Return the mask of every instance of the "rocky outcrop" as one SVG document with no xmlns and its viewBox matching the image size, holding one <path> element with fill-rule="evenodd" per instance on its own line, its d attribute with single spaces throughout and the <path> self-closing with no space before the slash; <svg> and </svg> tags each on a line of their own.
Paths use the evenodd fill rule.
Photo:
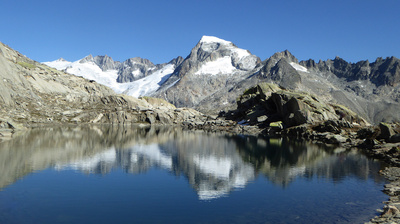
<svg viewBox="0 0 400 224">
<path fill-rule="evenodd" d="M 94 57 L 91 55 L 88 56 L 80 60 L 79 63 L 83 63 L 92 62 L 98 66 L 104 71 L 111 70 L 116 70 L 120 68 L 121 64 L 120 62 L 116 61 L 115 61 L 110 57 L 106 55 L 104 56 L 96 56 Z"/>
<path fill-rule="evenodd" d="M 152 74 L 167 65 L 170 64 L 174 65 L 175 67 L 181 64 L 183 60 L 183 58 L 179 56 L 179 57 L 173 59 L 169 62 L 167 63 L 154 65 L 150 60 L 137 57 L 129 59 L 121 63 L 121 64 L 118 69 L 118 73 L 117 82 L 121 83 L 130 82 L 137 80 Z"/>
<path fill-rule="evenodd" d="M 360 117 L 346 108 L 342 106 L 327 103 L 313 95 L 305 93 L 301 93 L 283 89 L 271 83 L 261 83 L 256 86 L 247 90 L 237 101 L 238 106 L 236 110 L 232 112 L 231 119 L 240 120 L 248 124 L 255 124 L 268 126 L 274 122 L 282 122 L 283 127 L 287 128 L 304 124 L 314 124 L 330 120 L 345 120 L 352 123 L 355 122 L 365 124 L 366 122 Z"/>
<path fill-rule="evenodd" d="M 138 58 L 140 57 L 136 57 L 127 60 L 122 63 L 120 68 L 118 72 L 117 82 L 123 83 L 126 82 L 130 82 L 144 77 L 150 74 L 152 70 L 156 68 L 154 64 L 150 61 L 148 59 Z"/>
</svg>

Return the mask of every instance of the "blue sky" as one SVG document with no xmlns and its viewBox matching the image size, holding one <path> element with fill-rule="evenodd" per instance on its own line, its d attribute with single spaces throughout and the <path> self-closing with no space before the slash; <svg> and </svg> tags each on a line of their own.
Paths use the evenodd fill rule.
<svg viewBox="0 0 400 224">
<path fill-rule="evenodd" d="M 232 42 L 239 47 L 247 50 L 265 60 L 276 52 L 288 49 L 300 60 L 313 59 L 317 61 L 331 59 L 337 56 L 351 62 L 368 59 L 373 62 L 377 57 L 400 56 L 400 0 L 349 0 L 324 1 L 302 0 L 256 0 L 252 1 L 224 0 L 117 0 L 109 1 L 70 0 L 66 1 L 54 0 L 0 0 L 0 41 L 37 61 L 50 61 L 62 57 L 72 62 L 88 55 L 109 55 L 115 60 L 122 61 L 134 57 L 146 58 L 155 63 L 164 63 L 178 56 L 186 57 L 203 35 L 215 36 Z"/>
</svg>

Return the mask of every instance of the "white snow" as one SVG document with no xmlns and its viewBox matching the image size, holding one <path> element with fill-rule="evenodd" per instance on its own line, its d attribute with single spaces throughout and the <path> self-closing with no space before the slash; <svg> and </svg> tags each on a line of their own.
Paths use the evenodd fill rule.
<svg viewBox="0 0 400 224">
<path fill-rule="evenodd" d="M 210 52 L 218 51 L 222 44 L 225 51 L 223 58 L 218 58 L 214 61 L 208 62 L 202 65 L 200 69 L 195 73 L 196 75 L 205 74 L 213 75 L 222 74 L 230 74 L 239 70 L 232 64 L 242 64 L 242 69 L 246 69 L 250 70 L 255 67 L 256 61 L 248 51 L 237 47 L 230 41 L 223 40 L 219 38 L 211 36 L 203 36 L 200 42 L 201 46 L 200 46 L 203 51 Z M 227 50 L 230 53 L 226 54 Z"/>
<path fill-rule="evenodd" d="M 225 196 L 227 193 L 233 189 L 239 189 L 244 188 L 248 181 L 254 178 L 254 169 L 249 165 L 245 165 L 228 157 L 206 156 L 200 156 L 198 155 L 193 157 L 193 162 L 199 169 L 201 173 L 210 175 L 210 179 L 215 178 L 221 180 L 224 184 L 216 186 L 213 182 L 204 181 L 200 182 L 198 190 L 199 200 L 209 200 Z"/>
<path fill-rule="evenodd" d="M 136 77 L 140 76 L 141 72 L 138 68 L 137 70 L 132 71 L 131 74 L 135 77 Z"/>
<path fill-rule="evenodd" d="M 45 62 L 43 63 L 58 70 L 62 70 L 68 67 L 68 66 L 72 63 L 63 59 L 59 59 L 51 62 Z"/>
<path fill-rule="evenodd" d="M 290 65 L 295 69 L 298 71 L 304 72 L 308 73 L 308 72 L 307 68 L 304 67 L 294 62 L 290 62 Z"/>
<path fill-rule="evenodd" d="M 166 169 L 171 169 L 172 167 L 172 157 L 161 152 L 160 146 L 157 144 L 150 144 L 148 145 L 140 144 L 135 146 L 130 150 L 134 153 L 131 156 L 131 160 L 132 162 L 137 161 L 138 156 L 140 155 L 145 156 L 145 158 L 157 164 Z"/>
<path fill-rule="evenodd" d="M 195 75 L 208 74 L 212 75 L 223 74 L 231 73 L 235 71 L 237 69 L 232 65 L 232 61 L 231 57 L 227 56 L 224 57 L 220 58 L 219 57 L 216 61 L 212 61 L 205 64 L 201 66 L 201 67 L 195 74 Z"/>
<path fill-rule="evenodd" d="M 232 51 L 232 55 L 234 55 L 235 54 L 237 58 L 241 59 L 242 58 L 251 55 L 247 50 L 241 49 L 234 46 L 232 42 L 228 41 L 212 36 L 203 36 L 199 43 L 201 43 L 205 44 L 201 47 L 204 49 L 205 48 L 209 50 L 216 50 L 211 47 L 208 47 L 208 44 L 218 43 L 219 44 L 227 45 L 226 47 L 230 50 Z"/>
<path fill-rule="evenodd" d="M 175 68 L 175 66 L 171 64 L 168 64 L 161 69 L 148 76 L 138 80 L 132 82 L 124 83 L 118 83 L 116 80 L 118 76 L 118 70 L 110 70 L 104 71 L 98 66 L 94 62 L 90 62 L 80 63 L 80 60 L 74 62 L 70 62 L 63 60 L 59 60 L 48 62 L 43 63 L 59 70 L 64 70 L 69 73 L 74 75 L 83 77 L 87 79 L 94 80 L 99 83 L 109 87 L 117 93 L 124 93 L 128 95 L 136 97 L 148 95 L 157 90 L 160 86 L 162 84 L 161 81 L 165 81 L 171 75 Z M 139 75 L 140 70 L 136 70 L 131 73 L 135 76 Z"/>
<path fill-rule="evenodd" d="M 122 92 L 125 94 L 136 97 L 149 95 L 150 94 L 154 92 L 159 88 L 162 83 L 162 81 L 165 82 L 172 74 L 175 68 L 175 66 L 171 64 L 168 64 L 168 65 L 150 75 L 136 81 L 128 83 L 119 83 L 122 89 L 126 89 Z"/>
<path fill-rule="evenodd" d="M 219 43 L 228 45 L 233 43 L 229 41 L 228 41 L 212 36 L 203 36 L 200 41 L 200 43 Z"/>
<path fill-rule="evenodd" d="M 237 48 L 236 49 L 232 49 L 233 53 L 236 54 L 239 59 L 242 59 L 243 58 L 251 55 L 248 51 L 243 49 Z"/>
<path fill-rule="evenodd" d="M 65 170 L 69 169 L 74 170 L 80 170 L 92 172 L 98 165 L 101 162 L 109 164 L 111 164 L 115 163 L 116 159 L 116 155 L 115 148 L 110 148 L 110 149 L 87 158 L 83 158 L 83 159 L 66 164 L 57 164 L 55 165 L 55 169 L 60 170 Z"/>
<path fill-rule="evenodd" d="M 203 173 L 211 174 L 215 177 L 225 179 L 229 179 L 231 168 L 232 170 L 232 162 L 230 159 L 226 158 L 218 158 L 213 156 L 207 157 L 203 157 L 195 156 L 193 160 L 194 162 L 199 168 Z"/>
</svg>

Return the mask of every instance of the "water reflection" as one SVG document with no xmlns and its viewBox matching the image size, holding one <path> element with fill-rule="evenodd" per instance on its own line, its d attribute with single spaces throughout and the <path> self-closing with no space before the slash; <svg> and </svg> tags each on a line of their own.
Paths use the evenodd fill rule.
<svg viewBox="0 0 400 224">
<path fill-rule="evenodd" d="M 5 187 L 28 174 L 37 170 L 52 168 L 59 170 L 70 169 L 89 174 L 99 174 L 104 175 L 115 169 L 121 169 L 128 173 L 135 174 L 142 173 L 152 168 L 166 169 L 171 173 L 178 176 L 184 175 L 190 184 L 196 191 L 200 200 L 207 200 L 227 195 L 231 190 L 243 188 L 258 175 L 264 175 L 273 183 L 279 186 L 286 187 L 296 178 L 301 177 L 310 179 L 314 177 L 328 178 L 338 183 L 347 176 L 351 175 L 363 180 L 371 178 L 378 182 L 384 180 L 377 174 L 381 164 L 370 160 L 354 151 L 348 151 L 341 149 L 325 148 L 303 142 L 294 142 L 286 140 L 270 139 L 184 131 L 174 127 L 130 128 L 118 126 L 88 126 L 86 127 L 57 127 L 45 129 L 34 129 L 9 141 L 0 143 L 0 189 Z"/>
</svg>

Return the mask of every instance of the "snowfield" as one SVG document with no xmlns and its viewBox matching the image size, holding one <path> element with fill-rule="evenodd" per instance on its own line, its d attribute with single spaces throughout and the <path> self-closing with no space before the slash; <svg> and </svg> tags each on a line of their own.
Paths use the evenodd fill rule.
<svg viewBox="0 0 400 224">
<path fill-rule="evenodd" d="M 307 68 L 304 67 L 296 63 L 292 62 L 290 62 L 290 64 L 294 69 L 298 71 L 303 72 L 309 73 L 307 69 Z"/>
<path fill-rule="evenodd" d="M 175 69 L 175 65 L 169 64 L 165 65 L 164 67 L 150 75 L 138 80 L 132 82 L 124 83 L 119 83 L 116 81 L 118 76 L 118 70 L 110 70 L 104 71 L 97 65 L 93 62 L 80 63 L 81 60 L 73 62 L 69 62 L 62 59 L 58 59 L 58 60 L 50 62 L 44 62 L 44 64 L 62 71 L 91 80 L 94 80 L 99 83 L 109 87 L 117 93 L 123 93 L 135 97 L 144 96 L 149 95 L 157 90 L 171 75 Z"/>
<path fill-rule="evenodd" d="M 194 74 L 197 75 L 208 74 L 212 75 L 223 74 L 231 73 L 237 69 L 232 65 L 232 61 L 231 57 L 227 56 L 226 57 L 220 58 L 219 58 L 215 61 L 209 62 L 201 66 L 201 68 Z"/>
<path fill-rule="evenodd" d="M 157 90 L 172 74 L 175 68 L 175 66 L 171 64 L 168 64 L 161 69 L 157 71 L 150 75 L 136 81 L 127 83 L 117 83 L 124 89 L 123 93 L 134 97 L 145 96 L 149 95 Z"/>
<path fill-rule="evenodd" d="M 206 75 L 229 74 L 233 73 L 238 70 L 233 64 L 244 64 L 244 69 L 250 70 L 254 68 L 256 64 L 256 60 L 252 60 L 253 57 L 249 51 L 236 47 L 233 43 L 229 41 L 223 40 L 219 38 L 211 36 L 203 36 L 200 41 L 200 47 L 203 51 L 210 52 L 217 51 L 223 46 L 225 50 L 229 51 L 231 55 L 227 55 L 221 58 L 218 58 L 214 61 L 208 62 L 200 67 L 199 71 L 196 71 L 195 75 Z"/>
</svg>

